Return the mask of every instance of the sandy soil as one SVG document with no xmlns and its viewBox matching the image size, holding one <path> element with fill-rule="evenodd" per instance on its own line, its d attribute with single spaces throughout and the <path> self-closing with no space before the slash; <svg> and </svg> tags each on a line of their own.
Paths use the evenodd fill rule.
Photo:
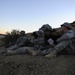
<svg viewBox="0 0 75 75">
<path fill-rule="evenodd" d="M 1 56 L 0 54 L 0 75 L 75 75 L 75 56 L 73 55 L 61 55 L 55 58 L 51 59 L 47 59 L 43 56 L 37 56 L 35 57 L 27 54 L 25 55 L 20 55 L 6 56 Z"/>
</svg>

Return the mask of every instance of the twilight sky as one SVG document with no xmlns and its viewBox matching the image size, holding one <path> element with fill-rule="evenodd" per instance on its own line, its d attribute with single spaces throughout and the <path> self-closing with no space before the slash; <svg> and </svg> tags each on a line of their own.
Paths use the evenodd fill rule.
<svg viewBox="0 0 75 75">
<path fill-rule="evenodd" d="M 43 24 L 48 24 L 52 26 L 52 28 L 60 27 L 60 23 L 61 24 L 65 22 L 71 22 L 75 21 L 75 0 L 0 0 L 0 33 L 4 33 L 8 31 L 10 32 L 13 29 L 21 30 L 25 30 L 28 34 L 28 32 L 32 32 L 39 29 Z"/>
</svg>

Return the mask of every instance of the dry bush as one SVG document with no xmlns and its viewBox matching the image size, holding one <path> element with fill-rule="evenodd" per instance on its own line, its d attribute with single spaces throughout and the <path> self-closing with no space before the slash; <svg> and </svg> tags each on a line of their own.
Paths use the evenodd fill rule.
<svg viewBox="0 0 75 75">
<path fill-rule="evenodd" d="M 4 38 L 4 46 L 7 47 L 8 47 L 14 44 L 19 36 L 20 32 L 19 30 L 14 30 L 16 29 L 12 30 L 11 32 L 6 32 L 6 34 Z"/>
</svg>

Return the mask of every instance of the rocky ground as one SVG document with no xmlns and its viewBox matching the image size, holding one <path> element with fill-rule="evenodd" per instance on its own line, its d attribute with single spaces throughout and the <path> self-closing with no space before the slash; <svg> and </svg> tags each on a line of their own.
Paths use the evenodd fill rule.
<svg viewBox="0 0 75 75">
<path fill-rule="evenodd" d="M 27 54 L 25 55 L 20 55 L 6 56 L 1 56 L 0 54 L 0 75 L 75 75 L 75 56 L 73 55 L 61 55 L 57 57 L 52 59 L 47 59 L 43 57 L 45 56 L 37 56 L 35 57 Z M 3 49 L 3 47 L 0 48 L 1 49 Z"/>
</svg>

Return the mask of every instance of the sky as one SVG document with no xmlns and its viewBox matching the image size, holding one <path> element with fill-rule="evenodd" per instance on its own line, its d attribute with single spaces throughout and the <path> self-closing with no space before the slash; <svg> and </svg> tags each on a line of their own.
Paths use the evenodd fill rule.
<svg viewBox="0 0 75 75">
<path fill-rule="evenodd" d="M 0 33 L 6 33 L 7 31 L 9 32 L 14 29 L 19 30 L 25 30 L 27 34 L 28 33 L 31 32 L 36 31 L 44 24 L 48 24 L 53 28 L 61 27 L 60 26 L 61 24 L 65 22 L 70 22 L 68 23 L 75 21 L 75 0 L 0 0 Z"/>
</svg>

